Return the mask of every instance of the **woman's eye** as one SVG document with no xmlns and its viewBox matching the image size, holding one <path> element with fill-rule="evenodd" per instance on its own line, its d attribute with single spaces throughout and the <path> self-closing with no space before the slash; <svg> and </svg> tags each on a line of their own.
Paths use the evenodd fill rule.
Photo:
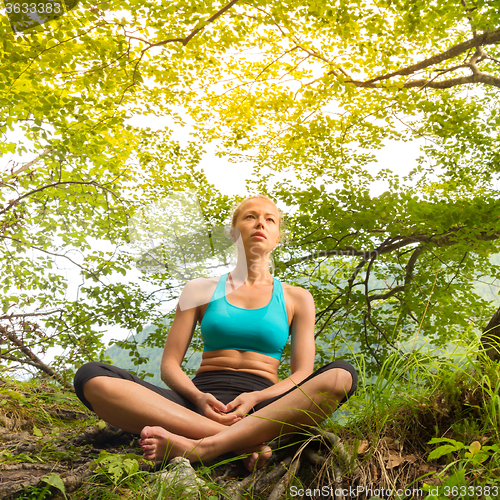
<svg viewBox="0 0 500 500">
<path fill-rule="evenodd" d="M 270 218 L 267 219 L 270 220 L 273 222 L 274 222 L 274 219 Z"/>
</svg>

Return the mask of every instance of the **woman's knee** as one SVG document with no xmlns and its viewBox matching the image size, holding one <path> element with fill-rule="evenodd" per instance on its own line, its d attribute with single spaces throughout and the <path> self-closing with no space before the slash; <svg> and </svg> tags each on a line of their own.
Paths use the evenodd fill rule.
<svg viewBox="0 0 500 500">
<path fill-rule="evenodd" d="M 344 397 L 351 391 L 354 382 L 352 374 L 347 370 L 340 368 L 334 368 L 317 375 L 322 388 L 322 390 L 332 396 L 336 397 L 340 396 Z"/>
<path fill-rule="evenodd" d="M 74 385 L 75 387 L 79 386 L 83 386 L 87 381 L 98 373 L 102 371 L 103 363 L 93 361 L 84 364 L 79 368 L 75 374 L 74 379 Z"/>
<path fill-rule="evenodd" d="M 98 362 L 90 362 L 81 366 L 77 371 L 74 378 L 74 385 L 77 396 L 86 404 L 89 402 L 87 397 L 92 397 L 93 394 L 105 389 L 105 379 L 109 379 L 108 372 L 104 369 L 105 364 Z"/>
</svg>

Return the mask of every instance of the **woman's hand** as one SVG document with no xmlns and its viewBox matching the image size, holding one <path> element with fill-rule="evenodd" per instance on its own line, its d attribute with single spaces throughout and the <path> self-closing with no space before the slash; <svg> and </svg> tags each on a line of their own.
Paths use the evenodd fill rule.
<svg viewBox="0 0 500 500">
<path fill-rule="evenodd" d="M 236 412 L 228 414 L 229 409 L 224 404 L 218 400 L 210 393 L 200 393 L 195 403 L 202 411 L 205 417 L 227 426 L 231 425 L 242 419 L 240 416 L 236 415 Z"/>
<path fill-rule="evenodd" d="M 236 410 L 230 414 L 235 415 L 240 419 L 246 416 L 254 406 L 260 402 L 260 400 L 258 397 L 258 391 L 252 392 L 242 393 L 227 405 L 227 411 L 230 411 L 236 408 Z"/>
</svg>

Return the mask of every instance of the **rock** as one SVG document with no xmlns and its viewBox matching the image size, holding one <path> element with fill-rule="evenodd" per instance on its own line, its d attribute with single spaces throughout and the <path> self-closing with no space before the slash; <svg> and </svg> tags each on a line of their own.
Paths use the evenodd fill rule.
<svg viewBox="0 0 500 500">
<path fill-rule="evenodd" d="M 156 487 L 165 491 L 172 492 L 177 490 L 181 495 L 183 499 L 190 500 L 199 500 L 201 491 L 207 489 L 206 482 L 197 476 L 196 472 L 191 465 L 188 459 L 181 457 L 176 457 L 169 462 L 168 469 L 157 474 L 155 479 L 157 482 Z"/>
</svg>

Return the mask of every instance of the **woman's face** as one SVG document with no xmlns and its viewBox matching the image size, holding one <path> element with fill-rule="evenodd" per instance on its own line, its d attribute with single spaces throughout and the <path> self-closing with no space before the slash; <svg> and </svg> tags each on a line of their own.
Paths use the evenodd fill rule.
<svg viewBox="0 0 500 500">
<path fill-rule="evenodd" d="M 271 202 L 262 198 L 256 198 L 244 202 L 241 207 L 236 223 L 236 227 L 241 235 L 244 245 L 259 246 L 268 250 L 274 249 L 279 240 L 279 230 L 280 218 L 279 213 L 275 205 Z"/>
</svg>

